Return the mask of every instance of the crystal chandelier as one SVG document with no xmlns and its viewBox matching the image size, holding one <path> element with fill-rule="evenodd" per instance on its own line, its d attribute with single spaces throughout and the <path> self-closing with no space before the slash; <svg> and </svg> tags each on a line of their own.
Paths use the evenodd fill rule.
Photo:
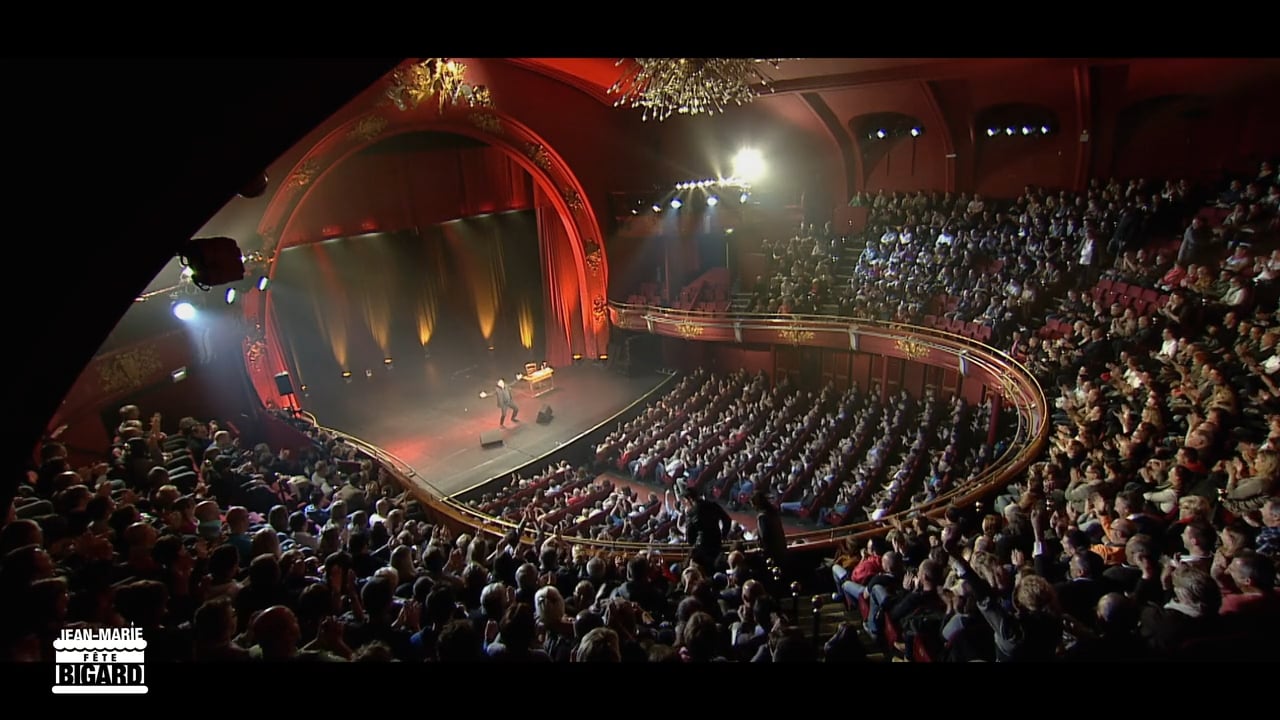
<svg viewBox="0 0 1280 720">
<path fill-rule="evenodd" d="M 642 120 L 646 121 L 652 117 L 661 122 L 676 113 L 689 115 L 722 113 L 729 105 L 742 105 L 753 101 L 758 93 L 754 85 L 769 86 L 769 80 L 758 67 L 762 63 L 768 63 L 776 69 L 782 59 L 711 58 L 634 58 L 630 67 L 608 92 L 619 96 L 614 107 L 626 105 L 641 108 L 643 112 Z M 629 59 L 618 60 L 619 67 Z"/>
<path fill-rule="evenodd" d="M 434 96 L 438 99 L 439 112 L 443 113 L 448 105 L 463 103 L 476 107 L 492 107 L 492 100 L 488 89 L 482 85 L 471 85 L 465 81 L 466 65 L 447 58 L 430 58 L 414 64 L 394 70 L 386 94 L 399 110 L 404 111 L 416 108 L 423 102 Z"/>
</svg>

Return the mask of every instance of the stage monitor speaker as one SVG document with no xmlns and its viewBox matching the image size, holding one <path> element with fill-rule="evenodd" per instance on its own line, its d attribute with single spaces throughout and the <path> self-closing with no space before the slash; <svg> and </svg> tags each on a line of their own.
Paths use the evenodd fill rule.
<svg viewBox="0 0 1280 720">
<path fill-rule="evenodd" d="M 274 376 L 278 391 L 281 396 L 289 396 L 295 393 L 292 384 L 290 376 L 287 372 L 283 372 Z"/>
<path fill-rule="evenodd" d="M 499 429 L 483 431 L 480 436 L 481 448 L 488 448 L 497 447 L 503 445 L 503 432 Z"/>
<path fill-rule="evenodd" d="M 544 404 L 537 415 L 536 421 L 538 424 L 545 425 L 549 424 L 553 418 L 553 413 L 552 408 L 548 405 Z"/>
</svg>

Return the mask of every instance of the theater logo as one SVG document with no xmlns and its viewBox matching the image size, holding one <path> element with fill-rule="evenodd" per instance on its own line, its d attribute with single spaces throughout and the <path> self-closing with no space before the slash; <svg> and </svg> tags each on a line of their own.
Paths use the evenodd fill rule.
<svg viewBox="0 0 1280 720">
<path fill-rule="evenodd" d="M 140 628 L 100 628 L 64 629 L 53 644 L 55 651 L 55 683 L 52 689 L 53 694 L 145 694 L 149 690 L 145 684 L 144 661 L 146 644 Z"/>
</svg>

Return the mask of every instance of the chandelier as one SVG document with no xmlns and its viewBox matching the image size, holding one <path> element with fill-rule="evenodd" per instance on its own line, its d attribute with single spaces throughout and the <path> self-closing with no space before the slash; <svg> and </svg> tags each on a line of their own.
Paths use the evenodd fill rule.
<svg viewBox="0 0 1280 720">
<path fill-rule="evenodd" d="M 730 105 L 741 105 L 752 102 L 758 94 L 755 85 L 769 86 L 769 80 L 758 67 L 762 63 L 768 63 L 776 69 L 782 59 L 713 58 L 634 58 L 631 66 L 607 92 L 620 96 L 613 106 L 628 105 L 642 109 L 644 122 L 653 117 L 660 122 L 677 113 L 690 115 L 723 113 Z M 618 60 L 619 67 L 629 59 Z"/>
<path fill-rule="evenodd" d="M 434 96 L 438 99 L 439 112 L 443 113 L 449 105 L 464 103 L 474 107 L 492 107 L 492 99 L 489 91 L 484 85 L 471 85 L 465 81 L 466 65 L 447 58 L 430 58 L 394 71 L 386 94 L 399 110 L 404 111 L 417 108 L 420 104 Z"/>
</svg>

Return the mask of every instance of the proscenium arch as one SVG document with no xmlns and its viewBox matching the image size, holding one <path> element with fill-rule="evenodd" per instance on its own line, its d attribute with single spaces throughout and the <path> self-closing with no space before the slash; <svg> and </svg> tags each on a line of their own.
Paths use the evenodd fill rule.
<svg viewBox="0 0 1280 720">
<path fill-rule="evenodd" d="M 607 307 L 608 265 L 599 224 L 585 191 L 562 157 L 536 133 L 511 117 L 493 109 L 448 108 L 442 114 L 433 100 L 403 112 L 386 103 L 337 126 L 298 160 L 273 195 L 258 227 L 263 255 L 278 257 L 278 252 L 304 239 L 290 235 L 290 225 L 298 208 L 316 185 L 350 156 L 393 136 L 419 132 L 451 133 L 474 139 L 503 151 L 529 173 L 543 194 L 547 196 L 564 226 L 572 248 L 577 273 L 584 355 L 595 357 L 608 352 L 609 326 Z M 260 294 L 258 302 L 244 304 L 247 323 L 265 330 L 271 298 L 270 292 Z M 277 262 L 271 262 L 267 275 L 273 280 Z"/>
</svg>

